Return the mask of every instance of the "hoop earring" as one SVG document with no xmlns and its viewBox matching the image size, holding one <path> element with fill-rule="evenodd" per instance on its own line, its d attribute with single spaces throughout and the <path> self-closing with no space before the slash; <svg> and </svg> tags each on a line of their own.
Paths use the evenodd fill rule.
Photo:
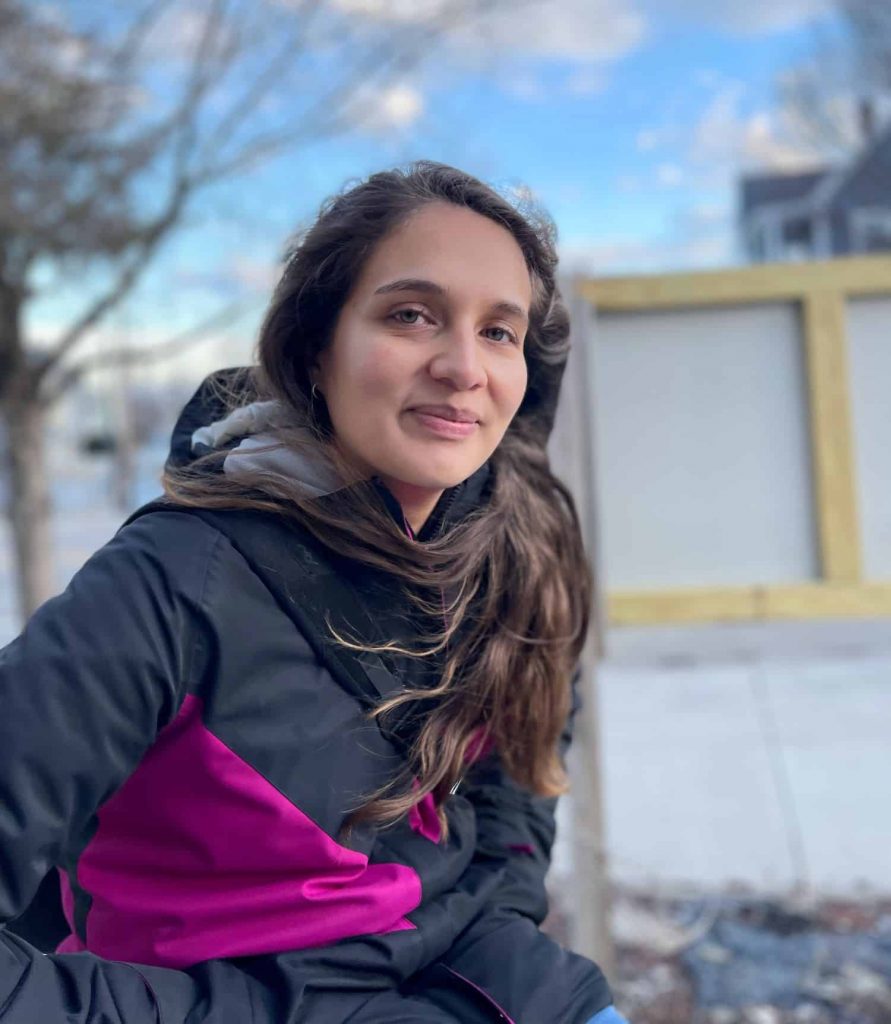
<svg viewBox="0 0 891 1024">
<path fill-rule="evenodd" d="M 321 396 L 321 393 L 318 387 L 317 383 L 314 382 L 311 387 L 311 401 L 314 402 L 318 401 Z"/>
</svg>

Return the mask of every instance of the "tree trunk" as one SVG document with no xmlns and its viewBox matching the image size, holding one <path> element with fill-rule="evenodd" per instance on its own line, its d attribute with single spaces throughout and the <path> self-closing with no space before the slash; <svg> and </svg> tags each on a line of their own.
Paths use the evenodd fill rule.
<svg viewBox="0 0 891 1024">
<path fill-rule="evenodd" d="M 9 397 L 2 406 L 6 445 L 7 513 L 11 531 L 20 615 L 23 623 L 47 599 L 55 593 L 50 515 L 50 502 L 45 453 L 45 411 L 35 399 Z"/>
<path fill-rule="evenodd" d="M 111 484 L 112 497 L 119 512 L 125 515 L 133 510 L 135 503 L 137 445 L 135 441 L 131 403 L 131 374 L 129 362 L 125 357 L 118 367 L 116 385 L 114 389 L 114 435 L 115 443 L 112 462 L 113 468 Z M 123 331 L 118 350 L 126 354 L 130 351 L 129 338 Z"/>
</svg>

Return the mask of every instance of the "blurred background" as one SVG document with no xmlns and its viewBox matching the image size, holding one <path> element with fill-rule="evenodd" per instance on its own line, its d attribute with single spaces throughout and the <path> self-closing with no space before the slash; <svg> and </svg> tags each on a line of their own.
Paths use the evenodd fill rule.
<svg viewBox="0 0 891 1024">
<path fill-rule="evenodd" d="M 29 612 L 57 591 L 136 506 L 155 496 L 173 418 L 207 371 L 250 362 L 257 328 L 289 240 L 347 180 L 420 157 L 459 165 L 518 198 L 542 203 L 556 221 L 575 344 L 553 446 L 554 465 L 576 491 L 598 582 L 598 619 L 588 659 L 588 694 L 553 873 L 553 930 L 612 969 L 620 1007 L 638 1024 L 891 1021 L 891 830 L 886 782 L 891 776 L 891 417 L 891 2 L 882 0 L 314 0 L 120 0 L 102 3 L 0 0 L 0 495 L 0 644 L 13 639 Z"/>
</svg>

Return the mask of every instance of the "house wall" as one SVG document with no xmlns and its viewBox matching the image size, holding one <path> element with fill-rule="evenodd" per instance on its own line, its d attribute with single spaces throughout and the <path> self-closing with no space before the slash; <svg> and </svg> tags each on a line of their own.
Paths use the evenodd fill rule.
<svg viewBox="0 0 891 1024">
<path fill-rule="evenodd" d="M 849 211 L 845 209 L 834 208 L 830 214 L 829 219 L 832 243 L 832 255 L 837 256 L 849 255 L 852 250 L 852 243 L 849 219 Z"/>
<path fill-rule="evenodd" d="M 838 207 L 848 209 L 863 206 L 881 206 L 891 208 L 891 134 L 881 144 L 876 146 L 855 169 L 845 184 L 838 198 Z"/>
</svg>

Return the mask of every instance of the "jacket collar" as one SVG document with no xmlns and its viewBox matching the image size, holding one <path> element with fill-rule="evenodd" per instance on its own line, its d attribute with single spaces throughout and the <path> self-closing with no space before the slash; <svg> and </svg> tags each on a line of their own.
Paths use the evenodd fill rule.
<svg viewBox="0 0 891 1024">
<path fill-rule="evenodd" d="M 241 384 L 245 370 L 219 371 L 204 382 L 183 410 L 174 429 L 168 464 L 179 467 L 215 450 L 227 450 L 222 466 L 223 472 L 250 485 L 270 476 L 284 477 L 298 484 L 307 497 L 318 497 L 334 494 L 344 486 L 326 459 L 320 459 L 314 445 L 309 442 L 303 451 L 276 444 L 275 429 L 282 425 L 299 428 L 279 402 L 250 402 L 250 390 L 244 390 L 247 398 L 244 405 L 229 412 L 219 397 L 219 384 L 223 383 L 229 391 Z M 464 481 L 444 491 L 415 540 L 423 542 L 436 539 L 490 499 L 494 475 L 488 462 Z M 380 480 L 373 478 L 371 482 L 399 529 L 407 529 L 401 505 Z"/>
<path fill-rule="evenodd" d="M 420 542 L 433 540 L 455 526 L 474 510 L 487 503 L 490 498 L 494 477 L 490 464 L 488 461 L 468 478 L 454 487 L 444 490 L 422 528 L 414 538 Z M 407 528 L 401 505 L 381 481 L 375 478 L 372 482 L 394 520 L 403 529 Z"/>
</svg>

